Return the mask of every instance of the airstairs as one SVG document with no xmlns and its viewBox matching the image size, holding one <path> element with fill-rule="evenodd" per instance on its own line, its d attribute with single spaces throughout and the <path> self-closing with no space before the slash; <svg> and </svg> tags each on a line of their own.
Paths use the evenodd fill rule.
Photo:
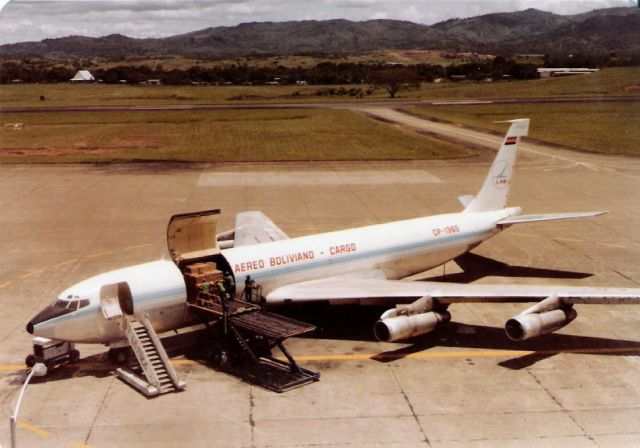
<svg viewBox="0 0 640 448">
<path fill-rule="evenodd" d="M 128 341 L 140 366 L 131 370 L 124 368 L 117 369 L 117 376 L 148 397 L 152 397 L 169 392 L 176 392 L 184 389 L 185 383 L 179 380 L 163 346 L 145 314 L 139 318 L 133 315 L 122 315 L 122 325 Z"/>
</svg>

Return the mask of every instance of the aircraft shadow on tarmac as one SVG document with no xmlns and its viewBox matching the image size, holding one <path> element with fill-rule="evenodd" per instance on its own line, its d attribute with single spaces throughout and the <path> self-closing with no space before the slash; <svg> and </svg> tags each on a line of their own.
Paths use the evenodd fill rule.
<svg viewBox="0 0 640 448">
<path fill-rule="evenodd" d="M 522 351 L 523 355 L 514 357 L 498 363 L 502 367 L 517 370 L 528 367 L 539 361 L 561 353 L 572 353 L 584 355 L 624 356 L 635 355 L 640 355 L 640 342 L 636 341 L 560 334 L 550 334 L 526 341 L 512 341 L 508 339 L 503 328 L 499 327 L 488 327 L 451 322 L 450 324 L 429 335 L 407 341 L 412 345 L 378 354 L 373 358 L 381 362 L 390 362 L 401 359 L 413 354 L 436 347 L 467 348 L 506 351 Z"/>
<path fill-rule="evenodd" d="M 106 352 L 95 355 L 92 355 L 81 358 L 78 362 L 74 363 L 62 362 L 49 367 L 46 376 L 40 377 L 34 376 L 31 382 L 35 384 L 52 382 L 75 378 L 90 376 L 97 378 L 102 378 L 114 375 L 115 370 L 117 366 L 112 365 L 108 360 Z M 25 378 L 18 378 L 16 384 L 23 382 Z M 81 345 L 79 348 L 82 349 Z"/>
<path fill-rule="evenodd" d="M 591 276 L 594 274 L 580 272 L 512 265 L 470 252 L 453 259 L 463 272 L 448 274 L 442 276 L 432 277 L 427 280 L 432 281 L 439 281 L 463 283 L 467 283 L 475 281 L 488 276 L 511 277 L 536 278 L 565 279 L 583 279 Z"/>
<path fill-rule="evenodd" d="M 455 322 L 451 322 L 432 333 L 404 341 L 401 348 L 380 353 L 371 358 L 381 362 L 392 362 L 435 347 L 449 347 L 523 352 L 523 355 L 498 363 L 503 367 L 517 370 L 531 365 L 538 361 L 560 353 L 596 354 L 601 355 L 640 355 L 640 341 L 635 341 L 560 334 L 551 334 L 525 341 L 512 341 L 506 336 L 504 328 L 473 325 Z M 379 317 L 388 307 L 370 307 L 348 306 L 335 307 L 318 305 L 312 314 L 309 309 L 292 309 L 283 314 L 315 325 L 319 328 L 308 338 L 364 341 L 374 341 L 373 325 Z"/>
</svg>

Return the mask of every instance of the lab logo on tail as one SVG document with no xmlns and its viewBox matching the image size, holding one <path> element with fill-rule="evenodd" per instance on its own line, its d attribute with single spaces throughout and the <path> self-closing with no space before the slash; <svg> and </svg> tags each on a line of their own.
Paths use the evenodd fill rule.
<svg viewBox="0 0 640 448">
<path fill-rule="evenodd" d="M 492 176 L 494 184 L 497 188 L 504 188 L 509 184 L 510 180 L 510 175 L 509 164 L 504 161 L 497 161 L 494 165 L 492 172 Z"/>
</svg>

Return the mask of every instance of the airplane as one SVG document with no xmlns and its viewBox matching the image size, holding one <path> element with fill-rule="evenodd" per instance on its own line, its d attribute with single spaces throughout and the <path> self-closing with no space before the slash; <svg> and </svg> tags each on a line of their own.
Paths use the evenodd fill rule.
<svg viewBox="0 0 640 448">
<path fill-rule="evenodd" d="M 234 229 L 216 234 L 219 209 L 172 216 L 168 227 L 167 238 L 171 260 L 159 260 L 100 274 L 72 286 L 58 295 L 54 302 L 31 319 L 25 328 L 33 335 L 61 341 L 104 344 L 115 350 L 128 345 L 122 329 L 112 315 L 144 313 L 157 333 L 183 328 L 198 322 L 197 315 L 186 304 L 198 291 L 188 270 L 207 263 L 216 271 L 217 285 L 233 298 L 260 302 L 268 307 L 290 303 L 326 302 L 336 304 L 386 305 L 390 307 L 374 325 L 374 334 L 380 341 L 395 342 L 426 334 L 452 319 L 448 309 L 451 304 L 475 302 L 534 302 L 531 306 L 508 320 L 504 327 L 508 338 L 519 341 L 551 333 L 567 325 L 576 318 L 575 304 L 605 304 L 640 303 L 640 289 L 574 286 L 456 283 L 405 280 L 410 276 L 441 265 L 467 252 L 511 226 L 562 219 L 596 217 L 606 211 L 523 215 L 520 207 L 507 207 L 518 146 L 522 138 L 528 134 L 529 119 L 513 119 L 478 194 L 458 198 L 464 208 L 461 212 L 430 216 L 294 238 L 290 238 L 260 211 L 238 213 Z"/>
</svg>

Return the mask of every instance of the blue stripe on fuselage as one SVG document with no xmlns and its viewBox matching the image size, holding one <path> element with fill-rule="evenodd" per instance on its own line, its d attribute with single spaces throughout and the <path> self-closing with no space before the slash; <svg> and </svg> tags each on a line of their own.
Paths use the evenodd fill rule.
<svg viewBox="0 0 640 448">
<path fill-rule="evenodd" d="M 368 252 L 347 254 L 337 258 L 325 258 L 305 263 L 300 263 L 259 272 L 249 273 L 243 276 L 236 276 L 236 282 L 242 282 L 249 274 L 253 280 L 287 274 L 297 271 L 311 269 L 315 269 L 334 264 L 350 262 L 359 259 L 364 259 L 378 256 L 405 252 L 438 247 L 453 241 L 471 239 L 475 242 L 477 238 L 491 234 L 494 229 L 492 228 L 488 230 L 450 236 L 441 237 L 436 240 L 430 239 L 398 246 L 373 250 Z"/>
</svg>

